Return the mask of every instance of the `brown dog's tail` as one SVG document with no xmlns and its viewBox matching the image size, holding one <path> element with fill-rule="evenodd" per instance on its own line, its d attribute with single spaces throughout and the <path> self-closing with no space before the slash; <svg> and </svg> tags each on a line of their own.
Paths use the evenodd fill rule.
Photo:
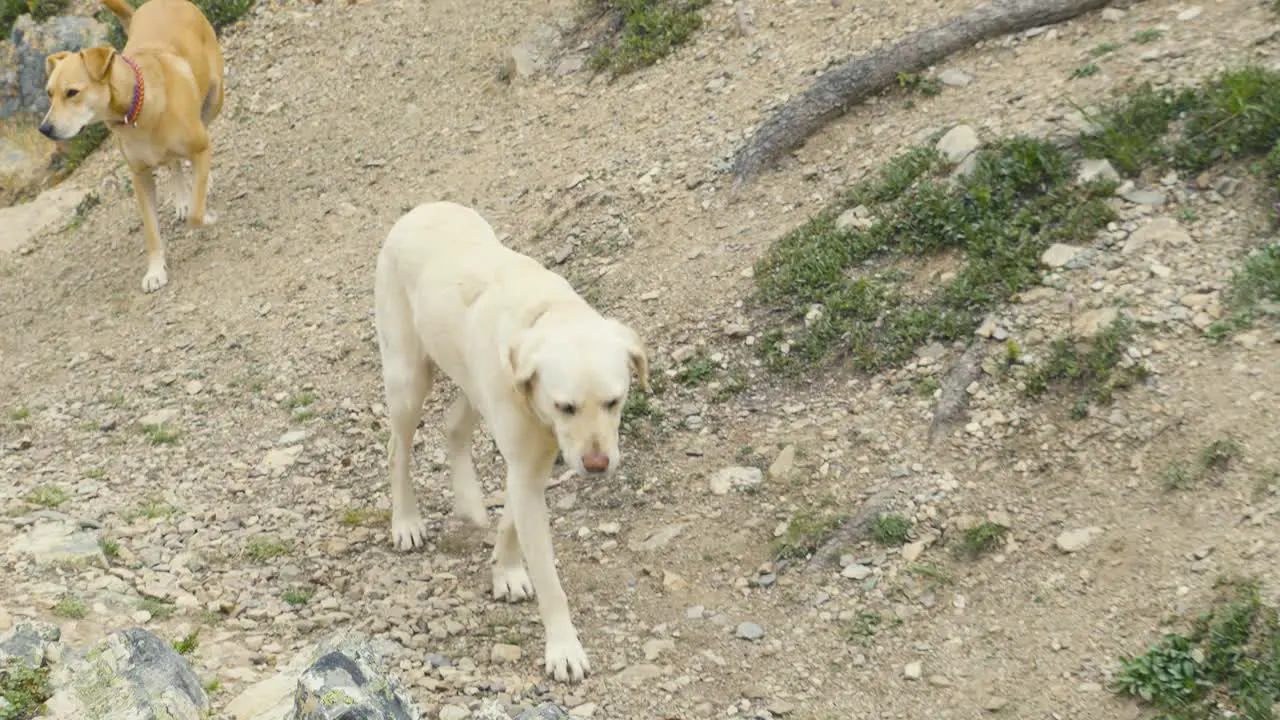
<svg viewBox="0 0 1280 720">
<path fill-rule="evenodd" d="M 127 0 L 100 0 L 104 6 L 108 8 L 118 19 L 121 24 L 127 37 L 129 31 L 130 22 L 134 12 L 133 8 Z"/>
</svg>

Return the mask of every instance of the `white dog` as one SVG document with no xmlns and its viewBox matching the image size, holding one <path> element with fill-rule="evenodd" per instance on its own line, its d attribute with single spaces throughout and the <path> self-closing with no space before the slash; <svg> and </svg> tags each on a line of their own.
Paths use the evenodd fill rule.
<svg viewBox="0 0 1280 720">
<path fill-rule="evenodd" d="M 558 448 L 568 464 L 580 475 L 611 473 L 619 464 L 618 429 L 633 370 L 647 392 L 648 360 L 642 341 L 630 328 L 595 311 L 560 277 L 530 258 L 501 245 L 489 224 L 475 211 L 449 202 L 422 204 L 395 222 L 378 256 L 375 287 L 375 315 L 391 429 L 388 447 L 394 545 L 402 551 L 424 545 L 425 531 L 410 478 L 413 437 L 437 369 L 453 379 L 462 392 L 446 416 L 447 449 L 457 512 L 480 528 L 488 523 L 471 455 L 473 429 L 483 417 L 507 464 L 506 500 L 494 551 L 493 584 L 495 598 L 518 601 L 536 593 L 546 634 L 545 670 L 557 679 L 579 681 L 591 671 L 556 571 L 545 493 Z"/>
</svg>

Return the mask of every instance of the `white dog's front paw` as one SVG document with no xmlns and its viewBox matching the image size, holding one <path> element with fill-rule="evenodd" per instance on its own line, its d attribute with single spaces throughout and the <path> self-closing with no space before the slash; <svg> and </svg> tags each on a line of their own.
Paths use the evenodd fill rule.
<svg viewBox="0 0 1280 720">
<path fill-rule="evenodd" d="M 167 270 L 162 266 L 149 268 L 142 281 L 142 287 L 145 293 L 155 292 L 167 284 Z"/>
<path fill-rule="evenodd" d="M 392 536 L 394 545 L 397 550 L 406 551 L 425 546 L 427 534 L 426 523 L 416 514 L 410 517 L 392 521 Z"/>
<path fill-rule="evenodd" d="M 549 638 L 546 646 L 545 663 L 546 672 L 557 680 L 563 682 L 581 682 L 590 672 L 590 664 L 584 649 L 578 639 L 574 636 L 567 639 L 553 639 Z"/>
<path fill-rule="evenodd" d="M 500 600 L 505 599 L 513 603 L 527 599 L 534 594 L 533 585 L 527 573 L 523 567 L 511 568 L 503 568 L 495 566 L 493 570 L 493 588 L 494 598 Z"/>
</svg>

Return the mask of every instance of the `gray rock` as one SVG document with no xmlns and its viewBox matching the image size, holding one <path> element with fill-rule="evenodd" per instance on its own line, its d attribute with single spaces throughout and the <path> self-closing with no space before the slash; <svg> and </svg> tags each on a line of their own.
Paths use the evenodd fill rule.
<svg viewBox="0 0 1280 720">
<path fill-rule="evenodd" d="M 31 239 L 48 229 L 65 226 L 74 216 L 75 211 L 90 193 L 69 183 L 42 192 L 33 201 L 0 209 L 0 226 L 6 229 L 0 237 L 0 255 L 18 251 L 27 247 Z"/>
<path fill-rule="evenodd" d="M 7 553 L 10 557 L 23 556 L 29 557 L 38 564 L 73 563 L 105 563 L 99 543 L 99 536 L 96 531 L 80 528 L 78 524 L 67 520 L 50 522 L 37 522 L 30 527 L 27 532 L 10 542 Z"/>
<path fill-rule="evenodd" d="M 937 75 L 937 78 L 942 84 L 955 87 L 964 87 L 970 85 L 973 79 L 972 76 L 962 70 L 954 68 L 950 68 L 944 70 Z"/>
<path fill-rule="evenodd" d="M 1077 182 L 1084 183 L 1099 179 L 1120 182 L 1120 176 L 1108 160 L 1104 159 L 1083 159 L 1080 164 L 1077 173 Z"/>
<path fill-rule="evenodd" d="M 46 84 L 45 61 L 47 56 L 58 51 L 73 51 L 106 43 L 106 28 L 91 17 L 57 16 L 38 23 L 28 15 L 23 15 L 15 22 L 9 38 L 11 44 L 0 48 L 0 119 L 22 112 L 43 115 L 50 105 L 44 88 Z"/>
<path fill-rule="evenodd" d="M 1164 192 L 1153 190 L 1135 189 L 1131 189 L 1121 193 L 1121 196 L 1128 202 L 1138 205 L 1160 206 L 1165 204 L 1167 200 L 1167 196 Z"/>
<path fill-rule="evenodd" d="M 1119 316 L 1117 308 L 1101 308 L 1087 311 L 1078 316 L 1073 323 L 1073 330 L 1076 336 L 1082 338 L 1092 338 L 1115 322 Z"/>
<path fill-rule="evenodd" d="M 1065 266 L 1081 252 L 1082 248 L 1061 243 L 1055 243 L 1048 248 L 1041 256 L 1041 263 L 1050 268 L 1060 268 Z"/>
<path fill-rule="evenodd" d="M 710 490 L 717 495 L 726 495 L 732 490 L 740 490 L 757 487 L 763 482 L 763 474 L 760 469 L 748 466 L 736 466 L 722 469 L 713 476 L 710 482 Z"/>
<path fill-rule="evenodd" d="M 289 720 L 419 720 L 420 715 L 394 679 L 383 672 L 381 658 L 368 641 L 361 636 L 353 635 L 334 639 L 321 648 L 319 658 L 300 676 L 294 698 L 294 716 Z"/>
<path fill-rule="evenodd" d="M 546 702 L 539 706 L 526 710 L 519 715 L 515 720 L 563 720 L 569 717 L 564 709 L 552 702 Z"/>
<path fill-rule="evenodd" d="M 1131 254 L 1138 251 L 1158 248 L 1163 245 L 1181 247 L 1191 243 L 1191 237 L 1182 229 L 1176 219 L 1165 217 L 1157 218 L 1135 231 L 1129 236 L 1121 250 L 1122 254 Z"/>
<path fill-rule="evenodd" d="M 795 463 L 796 449 L 794 445 L 789 444 L 783 448 L 769 468 L 769 477 L 776 479 L 784 479 L 788 477 L 794 469 Z"/>
<path fill-rule="evenodd" d="M 762 627 L 756 623 L 752 622 L 742 622 L 735 628 L 735 636 L 741 639 L 752 641 L 758 641 L 764 637 L 764 631 Z"/>
<path fill-rule="evenodd" d="M 129 628 L 109 635 L 82 656 L 56 668 L 50 679 L 54 693 L 46 705 L 52 717 L 86 720 L 200 720 L 208 710 L 208 700 L 199 680 L 183 658 L 169 644 L 145 629 Z"/>
<path fill-rule="evenodd" d="M 10 631 L 0 638 L 0 665 L 16 662 L 31 668 L 39 667 L 44 664 L 46 649 L 60 639 L 60 630 L 56 625 L 39 622 L 20 622 Z"/>
<path fill-rule="evenodd" d="M 970 125 L 958 125 L 946 133 L 937 143 L 936 150 L 952 165 L 959 164 L 975 151 L 981 145 L 976 132 Z"/>
<path fill-rule="evenodd" d="M 1100 527 L 1087 527 L 1081 529 L 1064 531 L 1058 537 L 1055 544 L 1060 551 L 1070 554 L 1084 549 L 1104 532 Z"/>
</svg>

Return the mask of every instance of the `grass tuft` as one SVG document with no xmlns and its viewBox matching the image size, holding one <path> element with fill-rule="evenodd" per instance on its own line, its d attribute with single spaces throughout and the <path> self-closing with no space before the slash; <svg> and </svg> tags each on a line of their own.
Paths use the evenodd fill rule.
<svg viewBox="0 0 1280 720">
<path fill-rule="evenodd" d="M 59 487 L 42 485 L 33 489 L 25 495 L 24 499 L 31 504 L 50 509 L 59 507 L 65 503 L 70 499 L 68 494 Z"/>
<path fill-rule="evenodd" d="M 1161 478 L 1166 490 L 1174 491 L 1191 489 L 1204 480 L 1214 477 L 1219 477 L 1228 470 L 1232 462 L 1240 457 L 1242 450 L 1238 443 L 1230 437 L 1222 437 L 1212 441 L 1202 449 L 1193 462 L 1179 461 L 1175 460 L 1165 467 L 1161 474 Z"/>
<path fill-rule="evenodd" d="M 259 562 L 264 562 L 286 554 L 291 551 L 292 547 L 291 543 L 282 540 L 271 536 L 262 536 L 251 539 L 246 545 L 244 552 L 245 556 L 252 560 Z"/>
<path fill-rule="evenodd" d="M 1044 394 L 1054 383 L 1064 383 L 1078 390 L 1079 396 L 1072 410 L 1072 416 L 1078 420 L 1086 416 L 1090 404 L 1108 405 L 1112 402 L 1115 390 L 1126 388 L 1145 379 L 1148 371 L 1140 364 L 1127 359 L 1126 348 L 1133 338 L 1132 325 L 1120 319 L 1104 329 L 1090 341 L 1078 343 L 1068 339 L 1057 340 L 1052 345 L 1050 357 L 1043 363 L 1033 368 L 1026 378 L 1026 394 L 1032 398 Z"/>
<path fill-rule="evenodd" d="M 182 638 L 172 643 L 172 646 L 177 653 L 184 656 L 188 656 L 194 653 L 199 647 L 199 629 L 197 628 Z"/>
<path fill-rule="evenodd" d="M 880 545 L 893 546 L 902 545 L 907 541 L 911 527 L 910 521 L 898 515 L 890 514 L 882 514 L 877 517 L 873 523 L 870 532 L 872 539 Z"/>
<path fill-rule="evenodd" d="M 965 531 L 960 549 L 961 554 L 972 559 L 986 554 L 1000 547 L 1009 530 L 1006 526 L 989 521 L 985 521 Z"/>
<path fill-rule="evenodd" d="M 20 661 L 0 661 L 0 696 L 5 702 L 0 704 L 0 720 L 28 720 L 42 713 L 44 703 L 53 695 L 49 679 L 49 669 L 44 667 L 34 668 L 28 667 Z"/>
<path fill-rule="evenodd" d="M 85 603 L 81 598 L 73 595 L 64 595 L 52 609 L 53 614 L 59 617 L 71 619 L 79 619 L 85 617 L 87 610 Z"/>
<path fill-rule="evenodd" d="M 597 49 L 590 63 L 596 70 L 608 70 L 615 75 L 622 75 L 653 64 L 673 51 L 675 47 L 683 44 L 703 25 L 700 9 L 710 4 L 710 0 L 592 0 L 598 11 L 616 15 L 619 19 L 619 28 L 616 39 L 609 45 Z"/>
<path fill-rule="evenodd" d="M 844 518 L 834 515 L 824 515 L 812 510 L 807 509 L 796 513 L 789 521 L 784 535 L 773 540 L 774 555 L 779 559 L 804 559 L 820 548 L 842 523 Z"/>
<path fill-rule="evenodd" d="M 315 594 L 315 590 L 308 588 L 288 589 L 282 594 L 282 598 L 285 603 L 294 606 L 301 606 L 307 604 Z"/>
<path fill-rule="evenodd" d="M 1195 621 L 1189 634 L 1169 633 L 1144 654 L 1120 658 L 1121 668 L 1115 679 L 1116 688 L 1123 694 L 1132 696 L 1153 707 L 1170 720 L 1238 717 L 1261 720 L 1274 717 L 1275 704 L 1280 700 L 1280 618 L 1275 607 L 1264 604 L 1258 585 L 1251 583 L 1227 583 L 1208 611 Z"/>
</svg>

